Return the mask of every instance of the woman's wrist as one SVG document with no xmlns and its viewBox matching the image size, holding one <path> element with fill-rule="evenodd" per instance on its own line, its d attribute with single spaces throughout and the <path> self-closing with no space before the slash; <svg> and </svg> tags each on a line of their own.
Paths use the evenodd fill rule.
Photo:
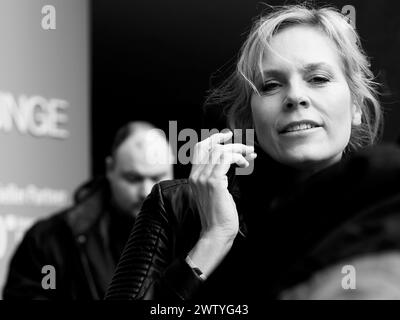
<svg viewBox="0 0 400 320">
<path fill-rule="evenodd" d="M 222 237 L 213 237 L 213 236 L 204 234 L 198 241 L 188 255 L 193 264 L 199 268 L 206 278 L 210 275 L 221 262 L 224 258 L 231 248 L 233 243 L 233 239 L 224 238 Z"/>
<path fill-rule="evenodd" d="M 200 239 L 210 240 L 212 242 L 216 242 L 222 245 L 225 244 L 231 245 L 236 237 L 238 233 L 239 228 L 237 227 L 221 228 L 223 227 L 212 227 L 214 228 L 209 228 L 206 230 L 202 230 L 201 234 L 200 235 Z"/>
</svg>

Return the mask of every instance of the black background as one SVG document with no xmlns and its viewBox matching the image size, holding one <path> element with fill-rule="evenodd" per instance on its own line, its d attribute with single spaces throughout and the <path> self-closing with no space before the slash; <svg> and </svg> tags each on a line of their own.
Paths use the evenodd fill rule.
<svg viewBox="0 0 400 320">
<path fill-rule="evenodd" d="M 217 80 L 226 75 L 233 65 L 255 17 L 267 8 L 261 1 L 247 0 L 234 1 L 224 0 L 134 0 L 95 0 L 91 2 L 92 12 L 91 22 L 92 38 L 91 54 L 92 58 L 92 104 L 91 108 L 92 126 L 92 174 L 98 174 L 104 171 L 104 158 L 108 153 L 113 135 L 120 126 L 131 120 L 147 120 L 168 133 L 168 120 L 178 120 L 178 129 L 192 128 L 199 132 L 200 128 L 212 127 L 213 123 L 203 116 L 202 105 L 210 85 L 210 75 L 220 70 L 215 76 Z M 385 110 L 385 126 L 384 141 L 395 141 L 400 134 L 400 101 L 399 96 L 400 58 L 400 21 L 397 1 L 360 0 L 356 1 L 332 1 L 328 3 L 340 8 L 349 4 L 356 7 L 356 25 L 364 47 L 371 58 L 372 68 L 379 82 L 383 83 L 381 100 Z M 191 168 L 177 165 L 175 169 L 176 177 L 185 177 Z M 290 4 L 295 1 L 267 1 L 272 5 Z"/>
</svg>

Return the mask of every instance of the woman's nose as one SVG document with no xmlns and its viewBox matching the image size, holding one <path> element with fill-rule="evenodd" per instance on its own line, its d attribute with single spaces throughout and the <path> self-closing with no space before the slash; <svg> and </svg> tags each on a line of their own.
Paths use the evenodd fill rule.
<svg viewBox="0 0 400 320">
<path fill-rule="evenodd" d="M 309 99 L 306 93 L 306 91 L 301 84 L 297 83 L 292 83 L 294 84 L 290 84 L 288 89 L 286 98 L 284 102 L 284 107 L 287 109 L 291 109 L 296 108 L 301 106 L 306 108 L 309 107 L 310 103 Z"/>
</svg>

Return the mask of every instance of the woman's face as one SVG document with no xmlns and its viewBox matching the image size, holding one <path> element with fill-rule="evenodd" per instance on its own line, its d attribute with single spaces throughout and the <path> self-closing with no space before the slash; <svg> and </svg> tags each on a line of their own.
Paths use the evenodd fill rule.
<svg viewBox="0 0 400 320">
<path fill-rule="evenodd" d="M 253 94 L 251 101 L 252 114 L 258 140 L 263 150 L 276 160 L 291 166 L 312 171 L 320 169 L 340 160 L 343 151 L 349 142 L 352 124 L 359 125 L 361 121 L 361 114 L 358 108 L 353 104 L 350 90 L 343 72 L 341 62 L 334 43 L 318 29 L 310 26 L 294 26 L 283 30 L 273 37 L 270 48 L 263 57 L 262 65 L 264 80 L 259 86 L 260 95 Z"/>
</svg>

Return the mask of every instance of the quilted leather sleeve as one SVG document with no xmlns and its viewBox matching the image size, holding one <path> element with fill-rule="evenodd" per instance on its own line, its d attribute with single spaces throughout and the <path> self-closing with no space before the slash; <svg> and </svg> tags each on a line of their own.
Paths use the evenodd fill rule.
<svg viewBox="0 0 400 320">
<path fill-rule="evenodd" d="M 179 222 L 172 209 L 166 210 L 161 187 L 158 183 L 153 188 L 152 192 L 145 201 L 130 236 L 119 262 L 105 298 L 115 300 L 124 300 L 128 299 L 143 300 L 177 301 L 190 299 L 198 290 L 202 282 L 184 260 L 184 256 L 178 256 L 176 252 L 176 232 Z"/>
</svg>

